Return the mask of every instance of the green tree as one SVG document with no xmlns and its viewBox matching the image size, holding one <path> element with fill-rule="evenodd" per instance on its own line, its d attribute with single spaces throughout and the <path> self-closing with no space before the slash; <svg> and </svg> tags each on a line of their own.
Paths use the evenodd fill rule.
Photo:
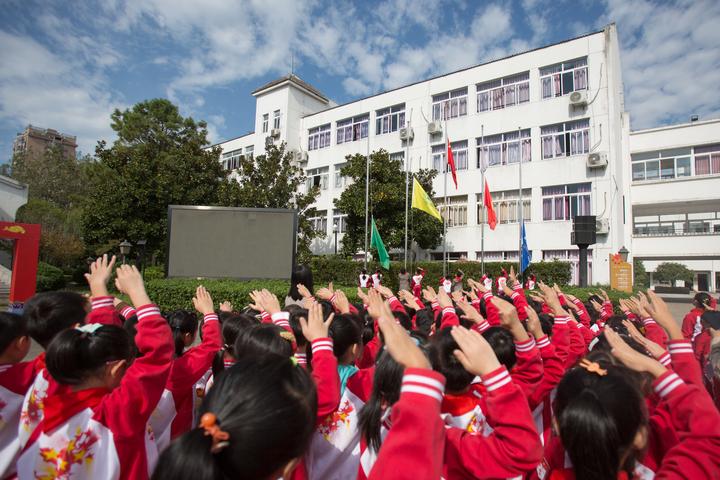
<svg viewBox="0 0 720 480">
<path fill-rule="evenodd" d="M 642 261 L 637 258 L 633 258 L 633 266 L 634 286 L 640 288 L 649 288 L 648 276 L 646 270 Z"/>
<path fill-rule="evenodd" d="M 100 141 L 96 148 L 96 160 L 88 168 L 89 189 L 82 215 L 82 225 L 85 241 L 98 253 L 126 238 L 130 240 L 147 239 L 148 253 L 163 248 L 167 237 L 167 205 L 218 205 L 219 192 L 230 183 L 219 161 L 220 147 L 209 148 L 206 123 L 181 116 L 176 106 L 166 99 L 154 99 L 141 102 L 124 111 L 116 110 L 111 116 L 111 126 L 118 136 L 110 148 L 105 141 Z"/>
<path fill-rule="evenodd" d="M 686 283 L 692 283 L 694 278 L 694 273 L 683 264 L 672 262 L 665 262 L 658 265 L 655 271 L 654 276 L 655 279 L 665 283 L 670 283 L 673 287 L 677 280 L 683 281 Z"/>
<path fill-rule="evenodd" d="M 220 194 L 220 201 L 223 205 L 250 208 L 286 208 L 298 210 L 298 251 L 299 261 L 304 262 L 309 258 L 311 240 L 319 235 L 312 227 L 309 218 L 316 214 L 316 209 L 312 205 L 319 194 L 319 187 L 313 187 L 309 191 L 306 187 L 307 178 L 302 170 L 293 160 L 293 153 L 286 150 L 284 143 L 279 146 L 271 145 L 266 147 L 265 154 L 241 157 L 239 166 L 235 173 L 237 181 L 233 181 L 223 187 Z"/>
<path fill-rule="evenodd" d="M 387 152 L 381 149 L 370 154 L 370 212 L 374 217 L 385 246 L 389 249 L 404 248 L 405 209 L 405 176 L 399 160 L 391 160 Z M 335 205 L 339 210 L 347 215 L 347 228 L 343 241 L 342 253 L 348 256 L 364 248 L 365 236 L 365 197 L 366 175 L 366 156 L 359 154 L 346 156 L 346 163 L 341 172 L 343 176 L 351 178 L 353 183 L 345 188 L 339 199 L 335 199 Z M 436 219 L 422 212 L 412 211 L 412 220 L 409 224 L 409 238 L 417 243 L 423 249 L 435 248 L 439 245 L 442 233 L 442 224 Z M 434 196 L 431 182 L 438 172 L 424 169 L 414 174 L 430 197 Z"/>
</svg>

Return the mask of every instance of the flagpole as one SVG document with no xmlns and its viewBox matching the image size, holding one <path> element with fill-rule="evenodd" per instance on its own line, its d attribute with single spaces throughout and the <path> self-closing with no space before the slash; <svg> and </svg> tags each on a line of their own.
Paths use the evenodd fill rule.
<svg viewBox="0 0 720 480">
<path fill-rule="evenodd" d="M 443 277 L 446 277 L 447 273 L 447 221 L 449 218 L 449 210 L 447 200 L 447 176 L 448 164 L 447 151 L 448 143 L 447 122 L 445 118 L 444 126 L 445 136 L 445 154 L 444 177 L 444 196 L 445 218 L 443 222 L 444 231 L 443 236 Z"/>
<path fill-rule="evenodd" d="M 484 153 L 484 125 L 481 125 L 481 141 L 480 158 L 481 180 L 482 195 L 481 210 L 482 215 L 481 222 L 481 271 L 482 275 L 485 275 L 484 257 L 484 229 L 486 213 L 485 210 L 485 181 L 484 174 L 485 170 Z"/>
<path fill-rule="evenodd" d="M 520 135 L 521 133 L 521 127 L 518 127 L 518 134 L 519 174 L 519 189 L 518 193 L 519 199 L 518 207 L 519 211 L 519 231 L 518 254 L 518 270 L 522 270 L 522 232 L 523 216 L 522 193 L 522 144 Z M 519 271 L 519 276 L 522 278 L 523 271 Z"/>
<path fill-rule="evenodd" d="M 408 137 L 406 140 L 405 169 L 406 177 L 405 206 L 405 240 L 404 263 L 404 267 L 407 272 L 408 243 L 408 210 L 409 188 L 409 181 L 410 161 L 409 154 L 410 134 L 409 136 L 410 128 L 410 120 L 412 116 L 412 108 L 411 110 L 410 117 L 406 125 L 408 133 Z"/>
<path fill-rule="evenodd" d="M 370 171 L 369 144 L 370 140 L 369 129 L 369 122 L 368 124 L 368 131 L 366 157 L 366 178 L 365 201 L 365 236 L 364 259 L 364 268 L 367 272 L 368 264 L 368 225 L 369 216 L 368 218 L 369 206 L 369 183 Z"/>
</svg>

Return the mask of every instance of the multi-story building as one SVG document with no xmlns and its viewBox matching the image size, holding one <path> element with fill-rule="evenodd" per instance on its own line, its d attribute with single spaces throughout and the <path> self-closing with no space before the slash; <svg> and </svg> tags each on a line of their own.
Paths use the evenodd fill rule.
<svg viewBox="0 0 720 480">
<path fill-rule="evenodd" d="M 631 169 L 632 180 L 631 189 L 633 231 L 632 248 L 634 256 L 641 259 L 653 282 L 653 273 L 660 263 L 671 261 L 684 264 L 695 273 L 694 288 L 703 291 L 720 291 L 720 118 L 636 131 L 630 133 Z"/>
<path fill-rule="evenodd" d="M 337 225 L 341 242 L 344 228 L 343 217 L 332 202 L 339 197 L 348 181 L 340 173 L 347 155 L 385 150 L 413 171 L 430 167 L 442 172 L 449 138 L 457 169 L 458 188 L 448 179 L 445 205 L 445 174 L 440 172 L 435 181 L 436 202 L 447 222 L 447 251 L 450 259 L 480 260 L 483 173 L 489 184 L 499 224 L 493 232 L 485 228 L 485 260 L 518 260 L 520 207 L 534 261 L 559 259 L 573 264 L 573 280 L 577 279 L 578 249 L 569 242 L 574 215 L 597 215 L 597 243 L 589 248 L 590 283 L 609 283 L 609 255 L 624 246 L 633 254 L 640 252 L 632 243 L 646 238 L 633 237 L 634 200 L 630 200 L 632 176 L 630 153 L 640 138 L 630 138 L 629 117 L 624 108 L 619 46 L 614 23 L 600 31 L 425 80 L 337 106 L 320 92 L 292 74 L 269 83 L 253 92 L 256 99 L 255 131 L 222 143 L 222 164 L 232 172 L 240 156 L 264 151 L 265 144 L 284 142 L 294 150 L 308 177 L 308 186 L 320 186 L 320 194 L 315 205 L 320 214 L 312 222 L 326 237 L 313 243 L 315 253 L 332 253 L 334 249 L 333 225 Z M 422 258 L 442 259 L 442 246 L 430 252 L 415 252 Z"/>
<path fill-rule="evenodd" d="M 13 144 L 13 155 L 18 154 L 28 154 L 34 156 L 41 156 L 48 148 L 56 146 L 62 149 L 63 153 L 69 157 L 76 157 L 76 152 L 77 144 L 75 136 L 64 134 L 52 129 L 43 129 L 32 125 L 28 125 L 23 132 L 17 134 Z"/>
</svg>

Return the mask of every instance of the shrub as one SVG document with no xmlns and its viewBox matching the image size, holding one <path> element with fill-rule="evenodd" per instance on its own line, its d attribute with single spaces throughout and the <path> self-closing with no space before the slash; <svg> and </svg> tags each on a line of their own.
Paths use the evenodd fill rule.
<svg viewBox="0 0 720 480">
<path fill-rule="evenodd" d="M 633 279 L 635 287 L 640 288 L 649 288 L 648 276 L 642 261 L 636 258 L 633 261 Z"/>
<path fill-rule="evenodd" d="M 683 264 L 671 262 L 665 262 L 658 265 L 654 273 L 654 278 L 661 282 L 668 283 L 675 287 L 675 281 L 678 280 L 683 281 L 687 284 L 692 284 L 694 277 L 694 273 Z"/>
<path fill-rule="evenodd" d="M 38 267 L 36 285 L 36 291 L 41 292 L 62 289 L 66 284 L 63 272 L 61 269 L 43 262 L 39 262 Z"/>
<path fill-rule="evenodd" d="M 148 266 L 144 268 L 143 274 L 143 278 L 147 281 L 151 280 L 164 279 L 165 277 L 165 266 Z"/>
</svg>

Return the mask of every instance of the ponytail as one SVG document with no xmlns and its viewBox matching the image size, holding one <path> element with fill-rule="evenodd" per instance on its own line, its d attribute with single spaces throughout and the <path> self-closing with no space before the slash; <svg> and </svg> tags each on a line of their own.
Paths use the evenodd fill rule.
<svg viewBox="0 0 720 480">
<path fill-rule="evenodd" d="M 222 332 L 223 346 L 221 350 L 217 352 L 213 359 L 212 368 L 213 375 L 216 376 L 225 369 L 225 356 L 226 354 L 235 359 L 237 358 L 235 347 L 235 343 L 240 332 L 258 324 L 256 319 L 248 315 L 243 314 L 231 313 L 223 320 L 222 327 Z"/>
<path fill-rule="evenodd" d="M 174 342 L 175 356 L 180 357 L 184 352 L 186 346 L 185 343 L 185 335 L 188 334 L 195 335 L 195 333 L 198 329 L 198 320 L 197 315 L 193 312 L 182 310 L 177 310 L 169 314 L 166 319 L 172 331 Z"/>
<path fill-rule="evenodd" d="M 382 429 L 382 421 L 385 410 L 390 408 L 399 398 L 404 368 L 383 350 L 378 356 L 374 375 L 372 392 L 368 401 L 362 408 L 359 414 L 359 429 L 368 446 L 378 452 L 382 443 L 381 433 Z M 382 407 L 385 402 L 385 409 Z"/>
<path fill-rule="evenodd" d="M 225 478 L 218 462 L 215 461 L 215 455 L 211 452 L 212 438 L 205 435 L 203 429 L 195 428 L 184 434 L 172 442 L 162 454 L 156 468 L 153 473 L 152 480 L 167 480 L 183 478 L 197 480 L 213 480 Z"/>
</svg>

